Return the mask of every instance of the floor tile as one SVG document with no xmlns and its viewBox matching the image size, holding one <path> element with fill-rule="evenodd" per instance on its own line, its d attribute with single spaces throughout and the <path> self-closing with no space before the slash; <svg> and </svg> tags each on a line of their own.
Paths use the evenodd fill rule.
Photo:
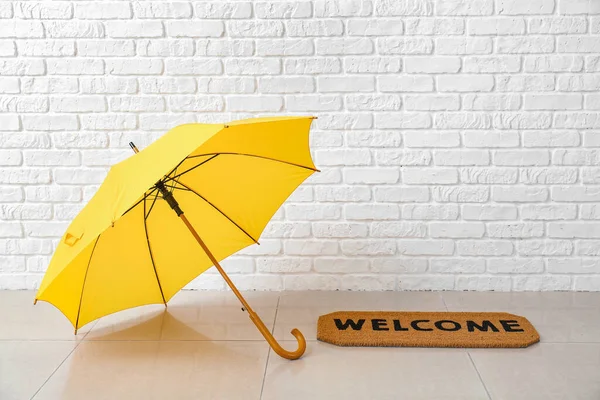
<svg viewBox="0 0 600 400">
<path fill-rule="evenodd" d="M 39 392 L 35 400 L 85 400 L 108 399 L 112 400 L 217 399 L 246 399 L 250 400 L 259 399 L 269 346 L 262 342 L 151 342 L 130 341 L 126 342 L 82 342 Z"/>
<path fill-rule="evenodd" d="M 26 342 L 22 341 L 0 341 L 0 400 L 19 400 L 31 398 L 42 385 L 66 358 L 76 345 L 74 341 L 51 341 L 47 342 L 41 341 Z"/>
<path fill-rule="evenodd" d="M 525 349 L 477 349 L 470 350 L 473 360 L 493 400 L 551 400 L 555 399 L 582 400 L 600 399 L 600 344 L 546 344 L 542 343 Z"/>
<path fill-rule="evenodd" d="M 0 291 L 0 340 L 78 340 L 82 339 L 94 323 L 80 329 L 77 335 L 74 335 L 74 328 L 67 318 L 56 308 L 48 303 L 40 301 L 34 307 L 33 302 L 35 295 L 34 291 Z"/>
<path fill-rule="evenodd" d="M 85 339 L 91 340 L 261 340 L 262 336 L 248 317 L 247 313 L 242 311 L 239 301 L 232 292 L 216 292 L 184 291 L 177 294 L 168 304 L 168 309 L 161 305 L 144 306 L 114 314 L 100 319 Z M 276 292 L 247 292 L 243 295 L 268 328 L 272 330 L 279 294 Z"/>
<path fill-rule="evenodd" d="M 540 334 L 541 342 L 549 342 L 582 343 L 593 342 L 600 343 L 600 293 L 563 293 L 559 292 L 549 293 L 492 293 L 470 292 L 449 292 L 442 295 L 450 311 L 504 311 L 523 316 L 529 320 Z"/>
<path fill-rule="evenodd" d="M 321 292 L 289 292 L 281 294 L 275 326 L 275 337 L 280 340 L 295 340 L 289 331 L 294 328 L 298 328 L 304 335 L 307 340 L 316 340 L 317 319 L 320 315 L 343 310 L 379 310 L 402 311 L 445 311 L 446 309 L 440 294 L 436 292 L 343 292 L 339 291 Z"/>
<path fill-rule="evenodd" d="M 306 355 L 302 359 L 292 362 L 271 355 L 264 384 L 263 400 L 324 399 L 330 400 L 341 399 L 398 399 L 425 400 L 440 399 L 481 400 L 489 398 L 466 351 L 461 349 L 371 348 L 351 348 L 339 347 L 319 342 L 310 342 Z"/>
</svg>

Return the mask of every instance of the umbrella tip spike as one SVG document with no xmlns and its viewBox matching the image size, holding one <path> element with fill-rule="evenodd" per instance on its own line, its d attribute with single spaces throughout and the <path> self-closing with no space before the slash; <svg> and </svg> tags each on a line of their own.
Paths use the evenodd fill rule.
<svg viewBox="0 0 600 400">
<path fill-rule="evenodd" d="M 33 305 L 36 305 L 38 300 L 36 299 L 38 298 L 34 299 Z"/>
<path fill-rule="evenodd" d="M 78 329 L 75 329 L 74 332 L 75 335 L 77 335 Z"/>
</svg>

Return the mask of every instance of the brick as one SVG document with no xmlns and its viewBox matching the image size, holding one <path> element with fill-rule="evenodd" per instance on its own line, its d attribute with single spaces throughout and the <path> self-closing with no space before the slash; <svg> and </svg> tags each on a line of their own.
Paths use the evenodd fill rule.
<svg viewBox="0 0 600 400">
<path fill-rule="evenodd" d="M 490 196 L 489 193 L 489 188 L 485 187 L 469 187 L 447 186 L 437 186 L 432 188 L 432 198 L 436 201 L 441 202 L 464 203 L 462 202 L 479 203 L 487 202 Z"/>
<path fill-rule="evenodd" d="M 424 187 L 415 187 L 405 186 L 403 187 L 396 187 L 392 188 L 386 187 L 376 187 L 374 190 L 374 197 L 377 202 L 393 202 L 404 203 L 425 202 L 429 201 L 430 197 L 429 190 Z"/>
<path fill-rule="evenodd" d="M 74 14 L 75 18 L 82 19 L 105 19 L 109 20 L 116 19 L 130 19 L 132 16 L 131 8 L 129 3 L 104 1 L 106 2 L 90 3 L 85 3 L 75 4 Z"/>
<path fill-rule="evenodd" d="M 405 35 L 437 35 L 441 36 L 452 35 L 462 35 L 465 31 L 465 24 L 462 18 L 444 18 L 440 19 L 432 18 L 409 18 L 404 19 L 405 29 Z"/>
<path fill-rule="evenodd" d="M 344 57 L 344 71 L 348 73 L 383 73 L 390 72 L 388 73 L 399 72 L 401 69 L 401 62 L 399 59 L 391 57 L 375 57 L 364 56 L 360 57 Z"/>
<path fill-rule="evenodd" d="M 44 28 L 41 22 L 37 21 L 27 21 L 10 20 L 6 21 L 3 21 L 0 27 L 0 38 L 40 38 L 44 37 Z"/>
<path fill-rule="evenodd" d="M 553 91 L 555 88 L 555 80 L 554 76 L 544 75 L 496 75 L 496 84 L 495 88 L 497 92 L 526 92 L 531 91 L 535 92 L 544 91 Z"/>
<path fill-rule="evenodd" d="M 560 53 L 587 53 L 594 52 L 600 45 L 600 37 L 596 36 L 559 36 L 557 39 L 557 51 Z"/>
<path fill-rule="evenodd" d="M 559 0 L 559 14 L 600 14 L 600 7 L 597 3 L 584 0 L 579 0 L 571 1 Z"/>
<path fill-rule="evenodd" d="M 545 113 L 535 113 L 531 112 L 525 113 L 495 113 L 493 121 L 493 127 L 497 129 L 506 129 L 510 130 L 523 129 L 532 129 L 536 130 L 541 129 L 546 129 L 550 127 L 552 123 L 552 115 Z"/>
<path fill-rule="evenodd" d="M 462 213 L 462 218 L 466 220 L 479 220 L 483 221 L 506 220 L 516 220 L 518 215 L 518 210 L 516 206 L 512 205 L 498 205 L 464 205 L 461 207 Z"/>
<path fill-rule="evenodd" d="M 519 146 L 520 140 L 519 134 L 517 132 L 503 131 L 496 132 L 492 131 L 484 132 L 486 131 L 468 131 L 464 133 L 463 141 L 466 147 L 481 148 L 494 148 L 515 147 Z"/>
<path fill-rule="evenodd" d="M 264 56 L 301 56 L 312 55 L 314 51 L 313 41 L 309 39 L 289 39 L 291 40 L 283 39 L 262 39 L 257 41 L 256 48 L 257 55 Z M 237 54 L 230 54 L 235 56 L 250 55 L 251 54 L 241 54 L 238 50 Z M 251 46 L 244 46 L 244 49 L 249 47 Z"/>
<path fill-rule="evenodd" d="M 116 38 L 154 38 L 163 36 L 163 26 L 161 22 L 157 21 L 117 21 L 111 20 L 104 23 L 106 27 L 106 32 L 109 37 Z M 185 25 L 180 29 L 185 30 L 186 25 Z M 168 30 L 170 25 L 166 25 Z"/>
<path fill-rule="evenodd" d="M 569 241 L 538 239 L 533 239 L 531 240 L 521 240 L 517 242 L 517 254 L 525 256 L 551 256 L 570 255 L 573 250 L 573 244 Z"/>
<path fill-rule="evenodd" d="M 518 72 L 520 69 L 521 62 L 519 57 L 515 56 L 498 56 L 494 57 L 488 56 L 484 56 L 480 57 L 465 57 L 463 61 L 464 64 L 463 69 L 464 72 L 473 73 L 495 73 Z"/>
<path fill-rule="evenodd" d="M 138 89 L 137 81 L 131 78 L 111 77 L 97 77 L 93 78 L 79 78 L 80 84 L 81 92 L 88 94 L 131 94 L 136 93 Z"/>
<path fill-rule="evenodd" d="M 467 38 L 437 38 L 435 43 L 436 45 L 436 53 L 440 55 L 460 55 L 483 54 L 490 54 L 492 51 L 492 40 L 488 38 L 465 37 Z"/>
<path fill-rule="evenodd" d="M 121 40 L 81 40 L 77 42 L 77 52 L 78 56 L 90 56 L 94 57 L 101 56 L 107 56 L 118 57 L 131 56 L 135 55 L 135 46 L 133 41 Z"/>
<path fill-rule="evenodd" d="M 431 54 L 433 51 L 433 40 L 426 38 L 413 38 L 409 37 L 405 38 L 386 38 L 384 37 L 377 40 L 377 49 L 380 54 L 386 55 L 409 54 Z"/>
<path fill-rule="evenodd" d="M 577 169 L 573 168 L 523 168 L 519 170 L 520 175 L 519 179 L 521 183 L 528 184 L 568 184 L 576 182 L 578 176 Z"/>
<path fill-rule="evenodd" d="M 66 1 L 54 1 L 52 2 L 19 2 L 15 3 L 14 14 L 17 18 L 24 19 L 69 19 L 73 17 L 73 12 L 71 3 Z"/>
<path fill-rule="evenodd" d="M 364 95 L 346 95 L 346 106 L 348 110 L 355 111 L 380 111 L 399 110 L 401 107 L 401 96 L 384 94 L 385 95 L 375 95 L 368 94 Z"/>
<path fill-rule="evenodd" d="M 492 200 L 499 202 L 543 202 L 547 200 L 549 196 L 548 189 L 544 187 L 533 187 L 521 186 L 503 187 L 499 186 L 492 189 Z"/>
<path fill-rule="evenodd" d="M 344 215 L 347 220 L 363 220 L 367 221 L 376 220 L 395 220 L 399 218 L 400 214 L 398 206 L 389 204 L 349 204 L 344 207 Z M 368 197 L 366 197 L 368 201 L 370 198 L 370 192 Z"/>
<path fill-rule="evenodd" d="M 582 109 L 583 97 L 581 94 L 526 94 L 524 97 L 524 110 L 578 110 Z"/>
<path fill-rule="evenodd" d="M 491 128 L 492 121 L 489 115 L 481 113 L 440 113 L 436 115 L 435 123 L 435 127 L 439 129 L 487 129 Z"/>
<path fill-rule="evenodd" d="M 55 112 L 101 112 L 106 111 L 106 102 L 103 97 L 95 96 L 75 96 L 69 97 L 50 98 L 50 111 Z"/>
<path fill-rule="evenodd" d="M 291 37 L 312 37 L 335 36 L 341 36 L 344 30 L 343 23 L 339 20 L 332 19 L 328 20 L 309 20 L 305 21 L 301 20 L 291 20 L 286 22 L 286 33 Z"/>
<path fill-rule="evenodd" d="M 400 240 L 397 245 L 399 254 L 411 256 L 435 256 L 452 255 L 455 247 L 454 241 L 450 240 L 429 240 L 407 239 L 405 240 Z"/>
<path fill-rule="evenodd" d="M 288 2 L 257 2 L 254 4 L 256 16 L 262 19 L 288 19 L 307 18 L 312 16 L 312 3 L 308 1 L 293 1 Z"/>
<path fill-rule="evenodd" d="M 347 55 L 372 54 L 374 48 L 372 40 L 367 38 L 328 38 L 326 39 L 317 39 L 315 44 L 316 48 L 316 55 Z"/>
<path fill-rule="evenodd" d="M 44 75 L 46 71 L 44 63 L 42 60 L 11 59 L 5 60 L 0 59 L 0 76 L 19 76 Z"/>
<path fill-rule="evenodd" d="M 587 30 L 587 19 L 580 17 L 535 17 L 529 19 L 528 31 L 534 34 L 558 34 L 581 33 L 585 33 Z"/>
<path fill-rule="evenodd" d="M 498 53 L 515 54 L 546 53 L 552 53 L 554 50 L 554 37 L 499 37 L 496 42 Z"/>
<path fill-rule="evenodd" d="M 179 19 L 192 17 L 192 8 L 190 2 L 173 2 L 145 1 L 143 2 L 136 2 L 132 3 L 134 15 L 138 18 L 145 19 Z"/>
<path fill-rule="evenodd" d="M 365 1 L 343 0 L 332 0 L 328 1 L 320 1 L 314 3 L 314 16 L 319 18 L 328 17 L 350 17 L 359 16 L 359 17 L 371 15 L 373 8 L 371 2 Z"/>
<path fill-rule="evenodd" d="M 511 241 L 489 240 L 482 241 L 480 240 L 461 240 L 456 242 L 457 254 L 463 256 L 509 256 L 513 254 L 514 250 L 514 247 Z"/>
<path fill-rule="evenodd" d="M 401 35 L 404 33 L 404 29 L 402 21 L 394 19 L 374 19 L 370 20 L 362 19 L 352 19 L 348 21 L 347 26 L 348 35 L 353 36 L 392 36 Z"/>
<path fill-rule="evenodd" d="M 374 15 L 383 16 L 428 16 L 433 14 L 434 1 L 428 0 L 408 0 L 401 2 L 382 0 L 376 0 L 374 6 Z"/>
<path fill-rule="evenodd" d="M 405 109 L 409 111 L 455 111 L 459 109 L 460 102 L 458 96 L 450 95 L 436 95 L 434 96 L 413 95 L 405 97 Z"/>
<path fill-rule="evenodd" d="M 165 69 L 166 75 L 217 75 L 223 73 L 223 66 L 220 60 L 215 59 L 189 58 L 168 58 L 165 63 Z"/>
<path fill-rule="evenodd" d="M 73 58 L 71 59 L 50 59 L 46 61 L 48 70 L 48 74 L 53 75 L 100 75 L 104 74 L 104 62 L 102 59 L 90 58 Z"/>
<path fill-rule="evenodd" d="M 4 114 L 6 115 L 0 115 L 0 130 L 5 131 L 16 131 L 20 130 L 21 126 L 18 115 L 8 115 Z"/>
<path fill-rule="evenodd" d="M 494 84 L 494 78 L 490 75 L 465 75 L 461 74 L 456 76 L 450 75 L 440 75 L 437 79 L 437 86 L 439 91 L 446 92 L 487 92 L 492 91 Z"/>
<path fill-rule="evenodd" d="M 283 37 L 284 26 L 281 21 L 271 21 L 251 20 L 249 21 L 231 21 L 228 26 L 229 32 L 232 37 L 255 37 L 259 38 L 266 37 Z"/>
<path fill-rule="evenodd" d="M 517 0 L 499 0 L 497 4 L 497 13 L 500 15 L 527 15 L 532 14 L 536 15 L 543 14 L 552 14 L 555 7 L 555 0 L 534 0 L 524 3 Z"/>
<path fill-rule="evenodd" d="M 581 141 L 579 133 L 576 131 L 562 130 L 555 130 L 551 131 L 528 131 L 523 133 L 523 147 L 575 147 L 579 146 Z"/>
<path fill-rule="evenodd" d="M 405 146 L 410 148 L 413 147 L 417 148 L 420 147 L 426 148 L 433 147 L 458 147 L 460 143 L 460 137 L 458 133 L 454 132 L 432 132 L 424 133 L 420 131 L 416 131 L 412 132 L 408 131 L 404 133 L 405 142 Z M 408 103 L 407 104 L 406 108 L 409 108 Z"/>
<path fill-rule="evenodd" d="M 79 129 L 79 124 L 76 115 L 62 115 L 58 114 L 56 115 L 33 115 L 23 116 L 22 120 L 24 129 L 31 131 L 73 131 Z"/>
<path fill-rule="evenodd" d="M 380 91 L 387 92 L 433 92 L 434 82 L 433 77 L 424 75 L 420 76 L 415 75 L 413 76 L 382 76 L 377 78 L 378 87 Z"/>
<path fill-rule="evenodd" d="M 518 178 L 518 171 L 514 169 L 502 168 L 492 167 L 494 168 L 469 167 L 471 168 L 460 168 L 460 178 L 461 182 L 469 184 L 513 184 L 517 182 Z"/>
<path fill-rule="evenodd" d="M 461 63 L 460 58 L 456 57 L 406 57 L 404 60 L 404 70 L 408 73 L 455 73 L 459 71 L 461 67 Z"/>
<path fill-rule="evenodd" d="M 429 224 L 430 236 L 433 238 L 479 238 L 483 237 L 485 230 L 485 226 L 483 223 L 473 222 L 434 222 Z"/>
<path fill-rule="evenodd" d="M 525 20 L 521 18 L 501 17 L 503 18 L 488 18 L 472 19 L 468 21 L 468 33 L 471 35 L 516 35 L 525 33 Z"/>
<path fill-rule="evenodd" d="M 101 22 L 95 21 L 89 21 L 72 20 L 68 21 L 52 21 L 44 22 L 46 37 L 51 38 L 105 38 L 105 33 L 108 29 L 105 30 L 105 26 Z"/>
<path fill-rule="evenodd" d="M 248 2 L 225 3 L 215 2 L 196 2 L 194 5 L 194 13 L 197 18 L 207 19 L 239 19 L 250 18 L 252 14 L 252 3 Z"/>
<path fill-rule="evenodd" d="M 297 74 L 315 74 L 336 73 L 341 71 L 341 63 L 339 59 L 335 58 L 324 58 L 320 59 L 308 58 L 296 58 L 294 59 L 288 59 L 284 61 L 284 70 L 286 73 Z"/>
</svg>

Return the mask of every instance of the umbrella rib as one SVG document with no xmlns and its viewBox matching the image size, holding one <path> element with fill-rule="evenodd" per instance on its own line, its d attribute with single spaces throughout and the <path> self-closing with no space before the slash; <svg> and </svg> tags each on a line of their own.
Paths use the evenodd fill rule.
<svg viewBox="0 0 600 400">
<path fill-rule="evenodd" d="M 157 191 L 155 196 L 149 209 L 146 215 L 146 212 L 144 212 L 144 219 L 147 219 L 149 217 L 150 213 L 152 210 L 158 197 L 159 193 L 158 191 Z"/>
<path fill-rule="evenodd" d="M 84 277 L 80 298 L 75 326 L 75 332 L 77 331 L 78 327 L 79 319 L 82 303 L 83 296 L 86 282 L 89 269 L 94 253 L 95 255 L 95 250 L 100 237 L 100 235 L 98 235 L 94 244 L 94 246 L 90 255 L 90 256 Z"/>
<path fill-rule="evenodd" d="M 306 169 L 317 172 L 321 172 L 318 169 L 290 162 L 269 157 L 252 154 L 245 153 L 227 152 L 221 152 L 217 153 L 209 153 L 192 156 L 187 158 L 201 157 L 199 156 L 222 155 L 236 155 L 252 157 L 264 159 L 282 163 Z M 211 159 L 207 160 L 208 161 Z"/>
<path fill-rule="evenodd" d="M 148 197 L 151 196 L 154 191 L 158 189 L 154 188 L 147 193 L 146 192 L 143 198 L 138 201 L 121 215 L 122 216 L 123 216 L 134 208 L 138 205 Z"/>
<path fill-rule="evenodd" d="M 166 301 L 160 280 L 157 271 L 155 261 L 153 257 L 153 253 L 150 244 L 147 225 L 146 210 L 146 199 L 144 199 L 144 227 L 147 245 L 153 268 L 154 273 L 156 278 L 163 302 L 166 306 Z"/>
<path fill-rule="evenodd" d="M 176 180 L 174 181 L 183 186 L 193 193 L 199 197 L 211 206 L 231 222 L 255 243 L 258 244 L 260 243 L 255 239 L 243 228 L 231 218 L 228 216 L 221 210 L 219 208 L 196 191 L 195 190 L 179 181 Z"/>
<path fill-rule="evenodd" d="M 175 181 L 175 179 L 195 169 L 213 159 L 219 155 L 220 154 L 213 154 L 209 159 L 205 160 L 198 164 L 180 173 L 173 176 L 174 177 L 167 176 L 165 180 L 165 182 L 167 182 L 171 180 Z M 187 158 L 183 160 L 185 161 L 189 158 L 194 158 L 192 157 L 186 157 Z"/>
</svg>

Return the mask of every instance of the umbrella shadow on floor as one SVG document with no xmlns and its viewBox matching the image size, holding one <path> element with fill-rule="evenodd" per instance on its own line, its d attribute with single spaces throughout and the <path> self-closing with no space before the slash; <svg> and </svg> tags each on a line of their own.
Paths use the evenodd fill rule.
<svg viewBox="0 0 600 400">
<path fill-rule="evenodd" d="M 172 316 L 169 311 L 165 310 L 152 316 L 144 322 L 131 326 L 131 321 L 126 323 L 124 328 L 119 330 L 119 324 L 110 327 L 110 331 L 103 335 L 100 331 L 93 339 L 84 341 L 73 353 L 55 375 L 49 383 L 48 392 L 66 400 L 88 398 L 110 398 L 153 399 L 174 398 L 172 393 L 180 393 L 182 399 L 203 398 L 206 393 L 230 384 L 220 381 L 224 379 L 215 374 L 205 375 L 205 370 L 226 371 L 233 365 L 244 365 L 252 369 L 263 369 L 268 347 L 264 344 L 257 350 L 257 342 L 227 341 L 212 341 Z M 145 330 L 154 330 L 168 324 L 172 332 L 187 337 L 198 337 L 198 340 L 130 340 L 121 338 L 138 336 Z"/>
<path fill-rule="evenodd" d="M 99 321 L 97 326 L 86 336 L 85 340 L 90 341 L 120 341 L 129 340 L 133 341 L 150 340 L 170 340 L 164 337 L 163 332 L 168 329 L 169 335 L 173 335 L 186 338 L 185 340 L 207 341 L 211 340 L 208 336 L 204 335 L 176 318 L 168 309 L 143 315 L 109 324 Z"/>
</svg>

